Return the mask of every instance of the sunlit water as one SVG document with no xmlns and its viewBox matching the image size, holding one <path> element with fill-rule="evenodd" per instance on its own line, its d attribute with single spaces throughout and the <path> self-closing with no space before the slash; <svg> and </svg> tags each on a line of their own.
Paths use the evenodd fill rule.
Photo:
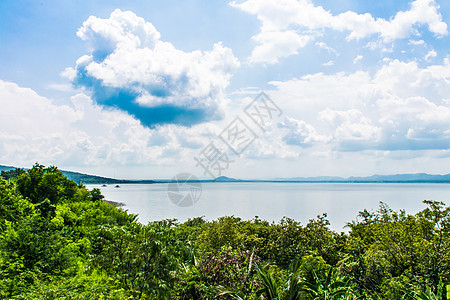
<svg viewBox="0 0 450 300">
<path fill-rule="evenodd" d="M 176 205 L 169 199 L 167 190 L 168 184 L 121 184 L 119 189 L 111 185 L 104 187 L 89 184 L 88 188 L 100 188 L 106 199 L 123 203 L 130 213 L 137 214 L 140 222 L 145 223 L 156 220 L 175 218 L 182 221 L 199 216 L 204 216 L 209 220 L 215 219 L 221 216 L 230 215 L 238 216 L 244 219 L 252 219 L 256 216 L 269 221 L 278 221 L 284 216 L 290 217 L 304 224 L 321 213 L 327 213 L 332 229 L 342 231 L 345 224 L 355 219 L 359 212 L 364 209 L 377 210 L 380 200 L 386 203 L 394 210 L 405 209 L 407 213 L 414 214 L 426 207 L 421 201 L 425 199 L 442 201 L 448 205 L 450 197 L 450 184 L 416 183 L 412 184 L 408 183 L 225 183 L 202 183 L 202 191 L 200 199 L 191 207 L 180 207 Z"/>
</svg>

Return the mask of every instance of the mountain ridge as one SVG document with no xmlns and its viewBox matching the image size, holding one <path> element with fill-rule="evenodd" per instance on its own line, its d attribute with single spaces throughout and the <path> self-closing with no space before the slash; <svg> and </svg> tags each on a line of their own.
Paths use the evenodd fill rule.
<svg viewBox="0 0 450 300">
<path fill-rule="evenodd" d="M 382 175 L 376 174 L 369 176 L 351 176 L 346 178 L 342 177 L 325 176 L 309 177 L 280 178 L 273 179 L 276 181 L 285 181 L 308 182 L 446 182 L 450 183 L 450 174 L 446 174 L 442 175 L 438 174 L 418 173 L 406 173 L 402 174 L 394 174 Z"/>
<path fill-rule="evenodd" d="M 76 182 L 81 182 L 85 184 L 110 184 L 133 183 L 157 183 L 153 180 L 130 180 L 116 179 L 105 177 L 95 175 L 91 175 L 77 172 L 64 170 L 60 170 L 67 178 Z M 18 168 L 11 166 L 0 165 L 0 172 L 4 171 L 8 171 L 13 170 Z"/>
<path fill-rule="evenodd" d="M 356 182 L 378 182 L 382 183 L 395 182 L 414 182 L 418 183 L 422 182 L 439 183 L 450 183 L 450 174 L 446 174 L 410 173 L 406 173 L 402 174 L 392 174 L 384 175 L 376 174 L 368 176 L 351 176 L 346 178 L 337 176 L 326 176 L 304 177 L 279 177 L 265 180 L 251 179 L 249 180 L 237 179 L 225 176 L 220 176 L 213 180 L 198 180 L 202 182 L 338 182 L 346 183 Z M 86 184 L 109 184 L 132 183 L 149 183 L 168 182 L 171 180 L 134 180 L 116 179 L 94 175 L 87 174 L 71 171 L 61 170 L 65 176 L 72 180 Z M 7 171 L 16 169 L 16 167 L 3 165 L 0 165 L 0 171 Z"/>
</svg>

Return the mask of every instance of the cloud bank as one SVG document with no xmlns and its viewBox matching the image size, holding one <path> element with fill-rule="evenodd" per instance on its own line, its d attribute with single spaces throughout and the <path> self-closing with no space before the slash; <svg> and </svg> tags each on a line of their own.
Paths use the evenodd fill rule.
<svg viewBox="0 0 450 300">
<path fill-rule="evenodd" d="M 61 84 L 48 85 L 53 89 L 72 95 L 54 102 L 50 92 L 44 98 L 31 90 L 0 79 L 0 162 L 27 167 L 36 162 L 81 170 L 127 169 L 128 177 L 170 177 L 182 170 L 202 174 L 193 158 L 212 141 L 221 143 L 217 136 L 253 99 L 261 87 L 268 88 L 267 93 L 283 111 L 283 116 L 264 132 L 247 120 L 259 138 L 239 157 L 233 157 L 235 163 L 227 175 L 242 174 L 255 178 L 277 174 L 301 176 L 332 174 L 343 175 L 366 175 L 377 172 L 397 172 L 401 159 L 408 162 L 401 165 L 402 172 L 446 172 L 450 157 L 450 56 L 445 60 L 447 39 L 435 40 L 447 34 L 447 26 L 443 21 L 438 7 L 433 0 L 416 0 L 404 11 L 398 12 L 388 19 L 350 12 L 334 14 L 307 0 L 257 1 L 249 0 L 234 6 L 260 18 L 262 25 L 252 41 L 242 47 L 242 40 L 228 41 L 240 54 L 253 50 L 251 62 L 274 63 L 310 45 L 316 49 L 304 49 L 304 55 L 274 66 L 246 65 L 236 72 L 239 62 L 230 49 L 219 43 L 206 50 L 191 52 L 176 48 L 164 39 L 153 25 L 131 12 L 116 10 L 107 18 L 89 17 L 79 29 L 77 35 L 86 43 L 88 51 L 63 72 L 77 89 Z M 371 50 L 372 45 L 393 49 L 402 46 L 404 51 L 379 52 Z M 242 80 L 232 83 L 237 90 L 226 92 L 232 73 Z M 244 36 L 250 37 L 255 31 L 243 28 Z M 223 118 L 221 112 L 226 105 L 227 113 Z M 302 62 L 308 63 L 308 68 L 303 68 Z"/>
<path fill-rule="evenodd" d="M 259 33 L 252 38 L 257 43 L 249 59 L 250 63 L 264 63 L 275 64 L 281 58 L 296 54 L 299 50 L 318 37 L 324 35 L 326 29 L 343 32 L 348 32 L 347 41 L 358 40 L 374 36 L 382 43 L 387 43 L 406 38 L 413 34 L 417 35 L 417 27 L 424 26 L 432 33 L 438 37 L 447 35 L 447 24 L 443 22 L 438 6 L 434 0 L 416 0 L 412 2 L 409 10 L 399 12 L 389 20 L 381 18 L 374 18 L 370 13 L 360 14 L 350 11 L 335 15 L 321 7 L 314 5 L 312 0 L 248 0 L 239 4 L 233 0 L 230 5 L 257 17 L 262 23 Z"/>
<path fill-rule="evenodd" d="M 396 59 L 385 64 L 373 74 L 367 71 L 359 71 L 352 73 L 340 73 L 328 75 L 318 73 L 282 82 L 271 82 L 277 89 L 271 93 L 273 99 L 283 99 L 285 110 L 292 116 L 279 125 L 286 130 L 283 138 L 286 143 L 304 148 L 322 145 L 322 150 L 342 152 L 374 151 L 421 150 L 450 150 L 450 109 L 448 97 L 450 93 L 450 59 L 445 59 L 443 64 L 424 67 L 420 67 L 417 62 L 403 62 Z"/>
<path fill-rule="evenodd" d="M 81 93 L 71 97 L 70 103 L 59 105 L 47 98 L 41 96 L 31 89 L 21 87 L 16 84 L 0 80 L 0 153 L 0 161 L 11 165 L 29 167 L 37 161 L 44 164 L 53 164 L 67 168 L 84 169 L 108 166 L 112 168 L 124 166 L 131 170 L 135 166 L 143 167 L 156 166 L 161 167 L 148 172 L 156 176 L 171 176 L 171 173 L 165 174 L 160 168 L 175 165 L 181 161 L 189 165 L 195 152 L 208 143 L 218 128 L 208 123 L 200 124 L 187 128 L 171 124 L 151 129 L 145 127 L 137 120 L 127 113 L 117 109 L 105 110 L 86 95 Z"/>
<path fill-rule="evenodd" d="M 103 19 L 93 16 L 89 17 L 76 34 L 89 46 L 89 54 L 84 55 L 77 60 L 75 68 L 67 68 L 62 74 L 70 78 L 75 86 L 84 88 L 92 93 L 92 98 L 99 104 L 106 107 L 114 107 L 126 112 L 138 119 L 143 125 L 151 128 L 160 124 L 175 124 L 187 126 L 221 118 L 221 110 L 225 102 L 224 91 L 228 85 L 232 70 L 240 65 L 231 50 L 220 43 L 215 44 L 211 51 L 201 51 L 185 52 L 177 49 L 170 43 L 162 41 L 160 34 L 152 24 L 137 16 L 133 12 L 117 10 L 113 11 L 108 19 Z"/>
</svg>

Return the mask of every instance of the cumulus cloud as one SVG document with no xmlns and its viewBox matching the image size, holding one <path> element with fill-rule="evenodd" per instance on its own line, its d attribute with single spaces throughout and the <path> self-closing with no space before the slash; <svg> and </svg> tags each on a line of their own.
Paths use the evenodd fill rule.
<svg viewBox="0 0 450 300">
<path fill-rule="evenodd" d="M 93 99 L 102 106 L 117 108 L 130 114 L 140 121 L 144 126 L 153 127 L 159 124 L 171 123 L 189 126 L 210 120 L 219 119 L 225 101 L 224 90 L 228 85 L 232 70 L 240 65 L 230 49 L 217 42 L 210 51 L 199 51 L 185 52 L 177 49 L 170 43 L 160 40 L 160 34 L 152 24 L 130 12 L 117 9 L 106 19 L 90 16 L 76 34 L 88 44 L 89 53 L 77 59 L 76 68 L 67 68 L 62 74 L 71 79 L 75 86 L 84 88 L 92 92 Z"/>
<path fill-rule="evenodd" d="M 389 20 L 381 18 L 374 18 L 370 13 L 360 14 L 350 11 L 335 15 L 320 6 L 315 6 L 311 0 L 248 0 L 242 3 L 230 2 L 231 6 L 236 7 L 250 14 L 256 15 L 262 23 L 260 33 L 254 37 L 257 44 L 250 58 L 251 62 L 261 62 L 274 63 L 279 58 L 294 54 L 317 36 L 323 34 L 323 29 L 329 29 L 348 33 L 347 40 L 357 40 L 375 35 L 383 43 L 389 43 L 396 40 L 409 37 L 417 26 L 426 26 L 430 32 L 439 37 L 447 35 L 447 24 L 442 21 L 442 17 L 434 0 L 416 0 L 412 2 L 409 10 L 399 12 Z M 269 42 L 273 32 L 289 32 L 290 39 L 298 41 L 289 43 L 289 47 L 282 43 L 278 48 L 277 41 Z M 265 60 L 259 55 L 260 47 L 265 49 Z"/>
<path fill-rule="evenodd" d="M 281 128 L 287 129 L 287 133 L 284 135 L 283 140 L 286 144 L 291 145 L 297 145 L 303 147 L 309 147 L 316 143 L 326 143 L 330 141 L 331 137 L 323 135 L 318 134 L 317 130 L 311 125 L 302 120 L 298 120 L 290 117 L 286 117 L 284 121 L 281 122 L 277 125 Z"/>
<path fill-rule="evenodd" d="M 252 53 L 250 60 L 251 63 L 256 63 L 263 62 L 271 64 L 277 63 L 279 58 L 286 57 L 294 54 L 298 54 L 297 50 L 304 47 L 313 38 L 308 35 L 300 35 L 293 31 L 287 31 L 272 31 L 262 32 L 252 38 L 257 44 Z"/>
<path fill-rule="evenodd" d="M 357 109 L 351 109 L 344 111 L 333 110 L 328 108 L 318 114 L 318 119 L 330 123 L 335 128 L 334 137 L 339 143 L 339 150 L 360 150 L 357 148 L 369 148 L 374 146 L 381 139 L 381 128 L 374 126 L 369 118 L 365 117 L 361 111 Z"/>
<path fill-rule="evenodd" d="M 271 82 L 277 88 L 271 92 L 272 99 L 278 99 L 289 116 L 301 121 L 286 121 L 291 132 L 286 139 L 286 143 L 301 145 L 314 139 L 314 143 L 307 144 L 313 148 L 319 145 L 327 145 L 327 151 L 386 151 L 445 150 L 450 148 L 450 108 L 448 98 L 450 91 L 450 62 L 446 58 L 443 64 L 420 68 L 417 62 L 404 62 L 397 60 L 387 62 L 374 73 L 363 71 L 327 75 L 320 73 L 309 75 L 283 82 Z M 310 137 L 323 137 L 313 139 Z"/>
<path fill-rule="evenodd" d="M 437 52 L 435 50 L 430 50 L 425 56 L 424 58 L 427 62 L 428 61 L 433 58 L 437 56 Z"/>
<path fill-rule="evenodd" d="M 409 39 L 408 44 L 417 46 L 418 45 L 426 45 L 425 41 L 423 40 L 410 40 Z"/>
<path fill-rule="evenodd" d="M 362 55 L 358 55 L 354 58 L 353 63 L 355 64 L 359 63 L 363 58 L 363 56 Z"/>
<path fill-rule="evenodd" d="M 328 53 L 336 53 L 336 50 L 334 48 L 330 47 L 324 42 L 317 42 L 314 44 L 320 48 L 324 49 L 328 51 Z"/>
<path fill-rule="evenodd" d="M 130 169 L 134 166 L 173 166 L 182 161 L 186 164 L 194 164 L 192 156 L 208 143 L 220 129 L 217 125 L 205 123 L 186 128 L 172 124 L 151 129 L 145 127 L 137 120 L 128 114 L 117 109 L 105 110 L 86 95 L 81 93 L 73 96 L 67 105 L 58 105 L 30 89 L 20 87 L 16 84 L 0 80 L 0 151 L 0 161 L 13 165 L 29 167 L 37 161 L 44 164 L 55 164 L 64 168 L 74 167 L 78 169 L 109 166 L 114 167 L 126 166 Z M 152 176 L 162 176 L 155 172 Z"/>
</svg>

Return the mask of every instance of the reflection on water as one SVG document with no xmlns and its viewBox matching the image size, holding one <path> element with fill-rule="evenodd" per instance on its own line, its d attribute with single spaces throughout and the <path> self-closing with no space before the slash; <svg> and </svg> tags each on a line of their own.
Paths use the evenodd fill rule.
<svg viewBox="0 0 450 300">
<path fill-rule="evenodd" d="M 97 185 L 89 185 L 88 188 L 99 187 L 106 199 L 124 203 L 127 210 L 131 213 L 139 215 L 139 222 L 146 223 L 150 221 L 173 218 L 183 221 L 193 217 L 204 216 L 210 220 L 226 215 L 235 215 L 247 220 L 256 217 L 270 221 L 279 221 L 284 215 L 304 223 L 322 213 L 327 213 L 333 230 L 341 231 L 345 223 L 355 219 L 359 211 L 365 209 L 372 210 L 377 209 L 380 201 L 387 203 L 394 210 L 405 209 L 407 213 L 415 213 L 426 207 L 421 201 L 425 199 L 443 201 L 448 205 L 450 197 L 450 184 L 438 184 L 428 183 L 424 184 L 394 183 L 225 183 L 202 183 L 202 194 L 200 199 L 195 205 L 188 207 L 178 207 L 168 199 L 167 184 L 122 184 L 120 190 L 111 185 L 104 187 Z"/>
</svg>

